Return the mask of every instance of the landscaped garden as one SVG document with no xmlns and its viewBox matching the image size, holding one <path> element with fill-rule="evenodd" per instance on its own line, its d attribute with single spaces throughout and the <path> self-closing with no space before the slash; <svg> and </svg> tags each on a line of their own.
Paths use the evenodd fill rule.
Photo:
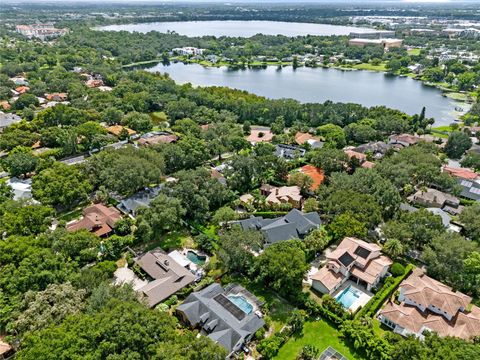
<svg viewBox="0 0 480 360">
<path fill-rule="evenodd" d="M 329 346 L 334 348 L 341 353 L 348 359 L 363 359 L 353 348 L 348 346 L 340 337 L 339 331 L 322 319 L 318 321 L 307 321 L 304 325 L 302 335 L 298 336 L 292 336 L 282 347 L 274 359 L 279 360 L 295 360 L 298 354 L 305 345 L 311 345 L 317 347 L 321 353 Z"/>
</svg>

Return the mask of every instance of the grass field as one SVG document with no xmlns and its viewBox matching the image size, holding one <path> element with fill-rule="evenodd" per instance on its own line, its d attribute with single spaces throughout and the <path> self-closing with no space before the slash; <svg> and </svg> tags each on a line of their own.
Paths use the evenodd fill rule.
<svg viewBox="0 0 480 360">
<path fill-rule="evenodd" d="M 360 70 L 378 71 L 381 72 L 386 71 L 386 68 L 385 63 L 382 63 L 378 65 L 374 65 L 369 63 L 360 63 L 362 64 L 353 65 L 352 68 Z"/>
<path fill-rule="evenodd" d="M 410 49 L 409 51 L 408 49 L 408 54 L 411 55 L 419 55 L 421 50 L 422 49 Z"/>
<path fill-rule="evenodd" d="M 318 348 L 322 353 L 329 345 L 341 353 L 348 359 L 353 360 L 365 358 L 357 354 L 353 348 L 348 346 L 343 340 L 339 338 L 339 332 L 333 327 L 323 320 L 318 321 L 309 321 L 304 324 L 303 336 L 290 338 L 284 345 L 274 359 L 277 360 L 294 360 L 304 345 L 312 345 Z"/>
</svg>

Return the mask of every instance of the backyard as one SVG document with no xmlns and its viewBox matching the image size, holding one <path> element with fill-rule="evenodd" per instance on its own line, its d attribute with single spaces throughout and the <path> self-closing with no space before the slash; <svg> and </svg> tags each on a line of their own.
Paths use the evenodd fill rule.
<svg viewBox="0 0 480 360">
<path fill-rule="evenodd" d="M 337 329 L 336 329 L 325 321 L 321 320 L 319 321 L 307 321 L 304 326 L 302 335 L 290 338 L 283 346 L 280 350 L 278 354 L 274 359 L 277 360 L 295 360 L 302 347 L 306 345 L 312 345 L 318 348 L 322 352 L 329 346 L 334 348 L 348 359 L 352 360 L 357 359 L 363 359 L 353 348 L 348 346 L 339 336 L 340 335 Z"/>
</svg>

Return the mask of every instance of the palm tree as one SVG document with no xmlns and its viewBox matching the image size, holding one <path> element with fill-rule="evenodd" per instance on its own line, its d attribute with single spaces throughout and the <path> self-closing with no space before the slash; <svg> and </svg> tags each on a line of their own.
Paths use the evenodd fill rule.
<svg viewBox="0 0 480 360">
<path fill-rule="evenodd" d="M 403 244 L 397 239 L 391 239 L 387 240 L 383 248 L 383 251 L 390 256 L 394 258 L 398 258 L 399 257 L 403 254 L 405 250 Z"/>
</svg>

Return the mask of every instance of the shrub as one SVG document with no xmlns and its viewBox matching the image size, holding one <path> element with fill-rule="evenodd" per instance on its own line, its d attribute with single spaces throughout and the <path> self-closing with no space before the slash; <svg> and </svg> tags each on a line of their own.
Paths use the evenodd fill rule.
<svg viewBox="0 0 480 360">
<path fill-rule="evenodd" d="M 390 271 L 390 273 L 395 277 L 397 277 L 403 275 L 405 272 L 405 267 L 399 263 L 395 263 L 391 266 Z"/>
</svg>

